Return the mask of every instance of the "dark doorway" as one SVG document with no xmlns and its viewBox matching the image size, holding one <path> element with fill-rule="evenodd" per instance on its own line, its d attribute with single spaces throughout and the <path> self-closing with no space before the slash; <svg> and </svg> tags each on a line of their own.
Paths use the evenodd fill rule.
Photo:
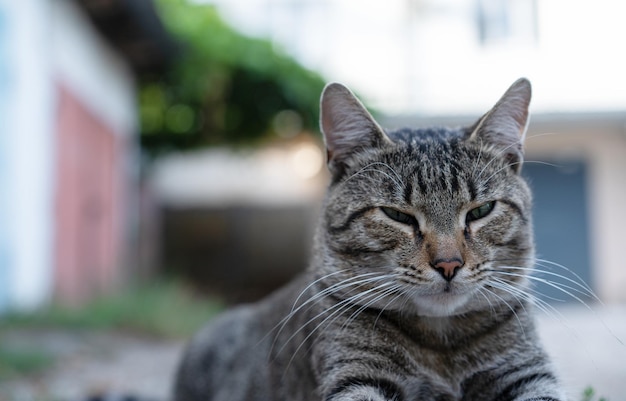
<svg viewBox="0 0 626 401">
<path fill-rule="evenodd" d="M 533 208 L 538 272 L 534 276 L 551 281 L 565 290 L 561 291 L 547 284 L 535 283 L 534 288 L 541 294 L 540 298 L 552 303 L 577 301 L 573 296 L 578 297 L 588 303 L 591 297 L 584 294 L 581 281 L 592 287 L 590 267 L 588 214 L 586 192 L 586 164 L 581 161 L 559 161 L 548 164 L 527 162 L 524 166 L 523 174 L 528 180 L 534 194 L 534 204 Z M 552 274 L 563 274 L 567 279 L 557 277 Z M 551 273 L 542 273 L 538 270 L 544 270 Z M 557 265 L 565 266 L 569 271 Z"/>
</svg>

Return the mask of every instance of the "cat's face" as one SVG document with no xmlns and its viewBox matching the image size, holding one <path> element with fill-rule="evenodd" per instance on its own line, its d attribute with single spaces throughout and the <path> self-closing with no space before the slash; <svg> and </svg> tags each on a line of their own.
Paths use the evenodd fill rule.
<svg viewBox="0 0 626 401">
<path fill-rule="evenodd" d="M 322 128 L 325 135 L 333 181 L 329 188 L 318 238 L 326 284 L 351 303 L 379 308 L 406 310 L 429 316 L 445 316 L 488 307 L 520 295 L 526 285 L 525 274 L 533 263 L 531 215 L 531 196 L 526 184 L 519 174 L 522 158 L 521 143 L 526 126 L 530 87 L 527 81 L 521 80 L 514 84 L 493 109 L 470 128 L 405 130 L 385 133 L 346 88 L 335 84 L 328 86 L 322 98 Z"/>
</svg>

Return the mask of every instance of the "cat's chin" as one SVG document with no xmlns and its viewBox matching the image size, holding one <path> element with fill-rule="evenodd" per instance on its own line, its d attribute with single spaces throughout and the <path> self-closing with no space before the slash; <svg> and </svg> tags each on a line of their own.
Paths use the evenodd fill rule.
<svg viewBox="0 0 626 401">
<path fill-rule="evenodd" d="M 457 315 L 465 313 L 471 309 L 469 303 L 471 296 L 470 294 L 453 294 L 444 292 L 430 295 L 417 295 L 412 301 L 418 315 L 429 317 L 444 317 Z"/>
</svg>

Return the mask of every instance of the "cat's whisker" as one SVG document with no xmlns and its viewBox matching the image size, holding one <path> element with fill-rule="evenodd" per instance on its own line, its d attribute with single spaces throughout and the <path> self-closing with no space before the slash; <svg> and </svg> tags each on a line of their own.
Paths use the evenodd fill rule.
<svg viewBox="0 0 626 401">
<path fill-rule="evenodd" d="M 591 298 L 599 302 L 602 302 L 599 298 L 584 281 L 577 281 L 561 274 L 546 270 L 540 269 L 536 267 L 532 268 L 527 268 L 515 266 L 507 266 L 499 265 L 497 269 L 509 269 L 529 272 L 530 274 L 525 276 L 532 280 L 534 278 L 547 280 L 557 285 L 561 285 L 566 288 Z M 546 278 L 534 276 L 533 274 L 538 274 L 556 277 L 574 285 L 574 287 L 567 284 L 553 281 Z"/>
<path fill-rule="evenodd" d="M 313 305 L 315 303 L 336 291 L 339 291 L 351 285 L 362 285 L 369 282 L 363 278 L 370 276 L 375 276 L 380 277 L 380 274 L 376 273 L 364 273 L 338 282 L 328 287 L 321 291 L 316 292 L 308 299 L 296 308 L 297 302 L 307 290 L 312 288 L 316 284 L 337 274 L 346 272 L 346 270 L 342 270 L 323 276 L 309 284 L 303 291 L 302 290 L 294 302 L 291 311 L 274 326 L 259 342 L 263 341 L 268 336 L 273 332 L 280 327 L 280 328 L 276 333 L 275 339 L 280 334 L 289 320 L 298 313 L 306 306 L 309 305 L 308 311 Z M 373 281 L 379 280 L 378 278 Z"/>
<path fill-rule="evenodd" d="M 374 292 L 384 287 L 393 284 L 388 281 L 380 285 L 371 289 L 358 293 L 335 304 L 329 308 L 319 313 L 304 324 L 289 337 L 278 351 L 279 354 L 284 348 L 296 335 L 307 327 L 310 323 L 326 314 L 333 309 L 333 311 L 314 327 L 310 331 L 295 350 L 285 370 L 286 372 L 297 354 L 306 343 L 329 319 L 333 318 L 333 320 L 327 324 L 331 324 L 344 311 L 355 305 L 355 301 L 357 301 L 361 298 L 368 297 Z"/>
<path fill-rule="evenodd" d="M 292 312 L 297 312 L 307 305 L 315 303 L 330 295 L 344 290 L 351 287 L 355 289 L 369 284 L 388 279 L 389 276 L 374 272 L 365 273 L 350 277 L 335 283 L 315 293 Z"/>
<path fill-rule="evenodd" d="M 365 273 L 350 277 L 333 284 L 317 292 L 295 310 L 296 312 L 308 304 L 316 303 L 327 296 L 337 292 L 339 292 L 351 287 L 356 288 L 385 279 L 388 277 L 375 272 L 371 272 L 369 273 Z"/>
<path fill-rule="evenodd" d="M 387 278 L 385 276 L 381 276 L 380 273 L 371 272 L 369 273 L 365 273 L 350 277 L 333 284 L 317 292 L 300 306 L 297 308 L 300 309 L 310 303 L 316 302 L 330 294 L 344 290 L 346 288 L 364 285 Z"/>
<path fill-rule="evenodd" d="M 518 315 L 516 310 L 502 297 L 498 295 L 495 291 L 493 291 L 486 287 L 483 287 L 483 289 L 497 298 L 508 308 L 509 308 L 515 317 L 522 332 L 525 333 L 524 326 L 521 321 Z M 493 286 L 493 288 L 497 288 L 497 287 L 490 284 L 488 285 Z M 508 292 L 503 289 L 502 290 L 506 292 Z"/>
<path fill-rule="evenodd" d="M 546 298 L 546 296 L 535 289 L 531 287 L 523 287 L 515 286 L 508 282 L 493 276 L 489 278 L 489 284 L 495 283 L 499 284 L 498 288 L 503 291 L 507 292 L 512 295 L 517 297 L 522 300 L 529 302 L 536 306 L 548 315 L 551 315 L 550 309 L 557 313 L 559 312 L 551 305 L 542 299 L 541 299 L 536 296 L 542 296 Z M 522 271 L 533 271 L 533 268 L 517 267 L 508 267 L 511 268 L 518 269 Z M 556 301 L 564 302 L 562 300 L 550 297 L 547 297 Z M 483 272 L 491 271 L 491 269 L 485 269 Z M 483 296 L 484 295 L 479 287 L 479 290 Z M 486 300 L 490 303 L 488 296 Z"/>
<path fill-rule="evenodd" d="M 353 320 L 355 320 L 358 315 L 375 304 L 393 294 L 399 292 L 401 286 L 397 284 L 385 290 L 380 294 L 377 295 L 377 296 L 361 306 L 347 319 L 342 326 L 342 328 L 349 325 Z M 389 301 L 385 306 L 385 307 L 389 305 Z M 383 306 L 382 310 L 386 309 Z"/>
<path fill-rule="evenodd" d="M 286 316 L 267 333 L 258 343 L 262 342 L 265 339 L 273 332 L 276 331 L 272 344 L 271 349 L 273 349 L 280 335 L 285 328 L 289 320 L 298 313 L 306 306 L 309 305 L 306 311 L 310 310 L 314 305 L 316 303 L 332 293 L 340 291 L 351 286 L 361 286 L 387 279 L 387 276 L 382 276 L 378 273 L 365 273 L 340 281 L 322 290 L 317 292 L 310 298 L 301 305 L 294 309 L 295 305 L 295 301 L 291 312 Z M 322 279 L 331 277 L 334 274 L 330 274 L 322 277 Z M 316 283 L 320 282 L 320 278 L 308 286 L 309 287 Z M 304 291 L 297 297 L 300 299 Z M 345 271 L 340 271 L 336 273 L 344 272 Z M 303 326 L 307 326 L 308 322 Z M 280 329 L 276 330 L 280 325 Z"/>
<path fill-rule="evenodd" d="M 372 289 L 371 293 L 367 294 L 367 299 L 363 298 L 364 299 L 358 299 L 353 300 L 359 302 L 354 302 L 347 307 L 351 307 L 354 306 L 359 308 L 349 317 L 348 317 L 341 327 L 344 328 L 359 314 L 364 310 L 368 308 L 372 305 L 385 297 L 389 293 L 396 291 L 396 287 L 393 282 L 389 281 L 378 286 Z M 376 292 L 380 290 L 384 290 L 381 294 Z M 385 287 L 388 287 L 391 286 L 393 287 L 385 289 Z"/>
<path fill-rule="evenodd" d="M 476 178 L 475 174 L 478 168 L 478 166 L 482 160 L 482 153 L 484 148 L 483 139 L 479 137 L 480 141 L 479 152 L 473 165 L 471 176 L 472 178 Z"/>
<path fill-rule="evenodd" d="M 490 281 L 493 282 L 498 283 L 500 289 L 504 290 L 513 295 L 534 305 L 538 308 L 542 310 L 548 315 L 550 310 L 544 309 L 548 304 L 544 301 L 539 298 L 535 297 L 533 294 L 529 293 L 531 291 L 537 294 L 537 291 L 530 289 L 525 289 L 518 287 L 514 286 L 507 282 L 494 277 Z"/>
<path fill-rule="evenodd" d="M 491 175 L 483 181 L 485 184 L 487 183 L 499 173 L 502 171 L 517 165 L 521 164 L 521 162 L 514 162 L 505 165 L 499 169 L 497 170 Z"/>
<path fill-rule="evenodd" d="M 524 164 L 528 164 L 528 163 L 544 165 L 557 168 L 561 168 L 564 166 L 557 164 L 539 160 L 526 160 L 525 159 Z"/>
<path fill-rule="evenodd" d="M 349 307 L 353 305 L 360 297 L 364 297 L 383 286 L 391 285 L 388 281 L 378 286 L 358 293 L 354 295 L 344 299 L 327 309 L 323 310 L 313 317 L 311 318 L 298 329 L 294 331 L 290 337 L 286 340 L 281 348 L 278 352 L 279 354 L 284 349 L 285 345 L 289 343 L 295 336 L 316 320 L 323 316 L 333 309 L 336 309 L 314 328 L 305 339 L 305 341 L 323 324 L 331 317 L 345 306 Z M 388 276 L 377 276 L 376 280 L 387 280 Z"/>
<path fill-rule="evenodd" d="M 557 168 L 562 167 L 559 165 L 547 162 L 536 160 L 525 160 L 523 161 L 522 161 L 510 163 L 501 168 L 497 170 L 490 176 L 484 180 L 484 183 L 487 183 L 499 173 L 504 170 L 508 168 L 522 164 L 530 164 L 528 163 L 536 164 L 545 165 Z"/>
<path fill-rule="evenodd" d="M 593 292 L 591 288 L 577 273 L 565 266 L 561 264 L 544 259 L 537 258 L 536 263 L 541 265 L 543 267 L 553 266 L 564 270 L 571 274 L 583 285 L 590 291 Z M 603 302 L 598 298 L 597 301 L 601 303 Z"/>
<path fill-rule="evenodd" d="M 283 375 L 286 375 L 293 362 L 297 355 L 311 337 L 325 325 L 328 327 L 340 316 L 347 310 L 353 306 L 352 301 L 357 298 L 363 296 L 363 294 L 357 294 L 349 298 L 345 299 L 320 313 L 315 318 L 321 317 L 331 311 L 333 311 L 316 325 L 300 343 L 293 352 L 284 370 Z M 286 340 L 284 346 L 278 351 L 278 355 L 290 341 L 293 340 L 294 334 Z M 302 326 L 298 331 L 300 331 L 314 320 L 312 319 Z M 332 318 L 330 322 L 327 321 Z"/>
<path fill-rule="evenodd" d="M 562 292 L 581 303 L 584 306 L 591 311 L 594 309 L 592 308 L 578 296 L 572 292 L 577 292 L 582 295 L 587 295 L 587 294 L 578 289 L 566 285 L 561 283 L 556 283 L 550 280 L 545 279 L 525 274 L 520 274 L 509 272 L 494 270 L 491 271 L 504 275 L 512 277 L 518 277 L 545 284 Z M 568 291 L 568 289 L 571 290 L 573 291 Z"/>
<path fill-rule="evenodd" d="M 561 135 L 560 133 L 556 132 L 545 132 L 547 133 L 543 133 L 535 134 L 527 136 L 527 140 L 535 139 L 547 136 Z"/>
<path fill-rule="evenodd" d="M 398 172 L 392 167 L 387 163 L 381 162 L 377 162 L 373 163 L 370 163 L 369 166 L 377 165 L 381 165 L 385 167 L 391 171 L 394 175 L 396 179 L 395 181 L 397 182 L 400 187 L 402 187 L 401 182 L 402 184 L 402 178 Z"/>
<path fill-rule="evenodd" d="M 573 283 L 578 285 L 584 289 L 584 291 L 562 283 L 556 283 L 550 280 L 545 279 L 530 275 L 524 275 L 500 271 L 499 273 L 513 276 L 523 276 L 532 281 L 542 283 L 558 290 L 574 299 L 599 318 L 600 321 L 605 328 L 622 346 L 626 346 L 623 340 L 617 336 L 604 320 L 600 318 L 594 308 L 580 298 L 569 291 L 567 289 L 585 296 L 597 301 L 602 304 L 601 300 L 599 298 L 579 276 L 564 266 L 548 261 L 542 261 L 564 269 L 573 274 L 581 280 L 582 284 L 576 281 L 572 281 Z M 548 271 L 543 271 L 543 273 L 552 273 L 555 275 L 560 277 L 558 274 Z M 546 296 L 535 291 L 540 295 L 545 297 Z M 534 269 L 524 268 L 530 271 Z M 512 267 L 514 269 L 518 269 L 518 267 Z M 551 309 L 556 310 L 551 305 Z M 561 277 L 562 278 L 567 279 L 567 277 Z"/>
<path fill-rule="evenodd" d="M 489 282 L 489 286 L 500 290 L 512 296 L 517 301 L 532 301 L 532 296 L 526 293 L 520 288 L 513 286 L 509 283 L 502 280 L 498 280 L 497 278 L 492 278 Z M 526 310 L 524 303 L 520 302 L 522 309 Z"/>
<path fill-rule="evenodd" d="M 386 310 L 388 306 L 393 304 L 394 303 L 400 298 L 404 296 L 404 300 L 403 305 L 405 305 L 408 301 L 408 297 L 406 297 L 402 287 L 398 285 L 396 289 L 396 295 L 386 304 L 381 308 L 379 313 L 373 324 L 374 329 L 378 321 Z M 401 310 L 403 309 L 405 308 L 401 308 Z"/>
<path fill-rule="evenodd" d="M 523 161 L 510 163 L 501 168 L 497 170 L 490 176 L 484 180 L 484 183 L 487 183 L 493 178 L 500 172 L 514 166 L 522 164 L 530 164 L 528 163 L 536 164 L 545 165 L 557 168 L 562 167 L 559 165 L 543 161 L 535 160 L 525 160 Z"/>
<path fill-rule="evenodd" d="M 569 324 L 568 319 L 559 310 L 549 303 L 537 297 L 534 297 L 528 294 L 519 294 L 521 295 L 525 295 L 529 297 L 528 299 L 530 302 L 547 316 L 551 318 L 556 320 L 565 327 L 570 335 L 575 339 L 579 341 L 582 339 L 579 334 L 575 328 Z M 501 285 L 511 286 L 510 284 L 500 280 L 499 279 Z M 615 337 L 618 341 L 619 341 L 619 338 Z"/>
<path fill-rule="evenodd" d="M 554 267 L 561 269 L 572 275 L 576 280 L 575 281 L 586 288 L 589 292 L 593 293 L 592 289 L 586 281 L 579 275 L 574 271 L 567 267 L 563 265 L 546 259 L 536 258 L 522 258 L 524 259 L 532 261 L 535 266 L 536 267 L 527 269 L 531 271 L 544 272 L 549 272 L 546 270 L 538 269 L 537 265 L 545 268 Z M 504 262 L 511 261 L 517 259 L 496 259 L 492 262 Z M 599 299 L 594 293 L 594 298 L 600 303 L 602 303 L 601 299 Z M 515 268 L 521 269 L 521 267 L 517 267 Z M 566 276 L 563 276 L 564 279 Z"/>
<path fill-rule="evenodd" d="M 388 178 L 395 184 L 396 190 L 401 191 L 403 190 L 402 180 L 399 174 L 390 166 L 386 163 L 380 162 L 374 162 L 367 165 L 360 169 L 349 177 L 348 177 L 346 181 L 352 180 L 354 178 L 366 172 L 372 172 L 379 173 Z M 385 167 L 392 172 L 395 177 L 393 177 L 389 174 L 375 167 L 376 166 L 381 166 Z"/>
<path fill-rule="evenodd" d="M 477 292 L 476 293 L 482 296 L 486 301 L 492 313 L 492 315 L 495 311 L 494 307 L 487 295 L 485 295 L 483 288 L 476 288 Z"/>
<path fill-rule="evenodd" d="M 340 270 L 332 272 L 321 277 L 313 281 L 302 290 L 295 300 L 292 306 L 291 312 L 297 311 L 296 310 L 296 306 L 298 302 L 307 291 L 320 282 L 325 280 L 335 275 L 347 272 L 347 270 L 343 269 L 344 270 Z M 310 301 L 306 301 L 299 307 L 297 308 L 299 309 L 303 306 Z"/>
<path fill-rule="evenodd" d="M 501 160 L 501 156 L 505 153 L 510 149 L 518 145 L 519 144 L 514 142 L 504 147 L 500 149 L 499 149 L 494 158 L 493 158 L 485 164 L 478 175 L 474 178 L 477 180 L 481 180 L 483 174 L 488 167 L 494 162 Z"/>
</svg>

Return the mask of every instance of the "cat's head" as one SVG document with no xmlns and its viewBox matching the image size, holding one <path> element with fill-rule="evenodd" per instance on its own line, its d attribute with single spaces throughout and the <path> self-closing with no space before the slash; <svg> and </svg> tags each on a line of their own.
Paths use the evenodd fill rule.
<svg viewBox="0 0 626 401">
<path fill-rule="evenodd" d="M 333 291 L 354 304 L 389 309 L 409 309 L 423 315 L 444 316 L 487 307 L 521 296 L 526 286 L 526 273 L 532 267 L 534 256 L 531 217 L 531 194 L 520 173 L 523 157 L 523 141 L 527 125 L 531 86 L 525 78 L 513 84 L 492 109 L 470 127 L 454 129 L 442 128 L 408 129 L 386 132 L 347 88 L 339 84 L 330 84 L 324 90 L 321 101 L 321 128 L 324 134 L 332 180 L 328 190 L 317 240 L 320 274 L 327 276 L 323 281 Z"/>
</svg>

